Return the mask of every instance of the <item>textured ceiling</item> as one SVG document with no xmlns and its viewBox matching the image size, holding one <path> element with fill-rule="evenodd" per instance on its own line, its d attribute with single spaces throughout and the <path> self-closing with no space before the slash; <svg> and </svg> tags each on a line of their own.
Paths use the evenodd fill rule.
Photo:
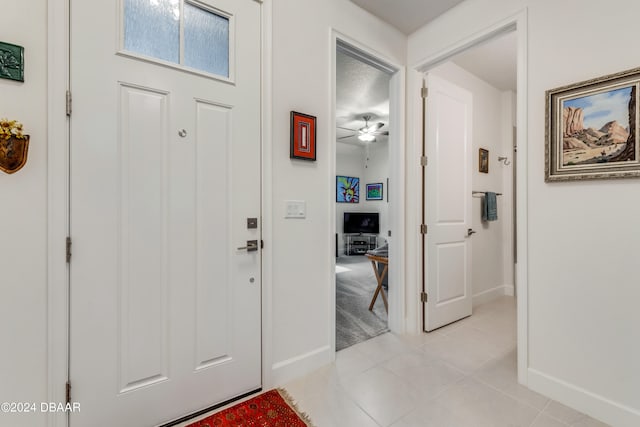
<svg viewBox="0 0 640 427">
<path fill-rule="evenodd" d="M 389 131 L 389 90 L 390 76 L 384 72 L 348 55 L 339 50 L 336 54 L 336 122 L 337 126 L 356 130 L 364 126 L 363 115 L 371 115 L 370 124 L 380 122 L 384 123 L 381 131 Z M 516 33 L 512 32 L 464 52 L 453 58 L 453 62 L 500 90 L 516 90 L 517 62 L 517 44 Z M 351 134 L 353 137 L 337 140 L 343 143 L 362 146 L 367 144 L 357 140 L 357 132 L 351 132 L 338 128 L 336 132 L 337 139 Z M 377 136 L 376 143 L 387 143 L 388 136 Z"/>
<path fill-rule="evenodd" d="M 336 120 L 337 126 L 356 130 L 364 126 L 363 115 L 371 115 L 370 124 L 381 122 L 385 124 L 380 131 L 388 130 L 389 108 L 389 87 L 390 79 L 389 75 L 338 50 L 336 54 Z M 338 128 L 336 136 L 340 138 L 354 133 Z M 354 143 L 360 143 L 356 136 L 350 138 L 339 140 L 339 142 Z M 377 136 L 377 142 L 387 142 L 387 136 Z"/>
<path fill-rule="evenodd" d="M 395 27 L 406 34 L 410 34 L 435 18 L 463 1 L 464 0 L 351 0 L 351 1 Z"/>
<path fill-rule="evenodd" d="M 517 83 L 517 37 L 515 31 L 461 53 L 452 59 L 454 63 L 470 72 L 491 85 L 501 90 L 509 90 L 516 91 Z"/>
</svg>

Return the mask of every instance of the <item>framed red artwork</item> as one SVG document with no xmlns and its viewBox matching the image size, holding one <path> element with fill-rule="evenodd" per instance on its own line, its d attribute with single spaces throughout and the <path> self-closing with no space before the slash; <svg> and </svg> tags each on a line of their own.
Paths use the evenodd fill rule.
<svg viewBox="0 0 640 427">
<path fill-rule="evenodd" d="M 316 117 L 298 112 L 291 111 L 290 158 L 314 161 L 316 160 Z"/>
</svg>

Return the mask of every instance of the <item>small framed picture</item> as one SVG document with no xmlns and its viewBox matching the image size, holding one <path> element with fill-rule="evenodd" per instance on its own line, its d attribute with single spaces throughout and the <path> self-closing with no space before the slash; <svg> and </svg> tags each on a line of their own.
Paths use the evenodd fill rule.
<svg viewBox="0 0 640 427">
<path fill-rule="evenodd" d="M 290 158 L 313 161 L 316 161 L 316 117 L 298 112 L 291 111 L 290 116 L 290 123 L 291 127 L 290 134 Z"/>
<path fill-rule="evenodd" d="M 366 185 L 366 200 L 383 200 L 383 183 L 372 183 Z"/>
<path fill-rule="evenodd" d="M 24 48 L 21 46 L 10 44 L 11 43 L 0 42 L 0 78 L 24 82 Z"/>
<path fill-rule="evenodd" d="M 358 177 L 340 176 L 336 176 L 336 202 L 341 203 L 359 203 L 359 184 L 360 180 Z"/>
<path fill-rule="evenodd" d="M 479 150 L 479 172 L 484 173 L 488 173 L 489 171 L 489 151 L 485 149 L 481 148 Z"/>
<path fill-rule="evenodd" d="M 546 91 L 546 123 L 545 182 L 596 179 L 640 177 L 640 149 L 637 138 L 640 127 L 640 102 L 637 97 L 640 86 L 640 68 L 626 71 L 589 80 Z"/>
</svg>

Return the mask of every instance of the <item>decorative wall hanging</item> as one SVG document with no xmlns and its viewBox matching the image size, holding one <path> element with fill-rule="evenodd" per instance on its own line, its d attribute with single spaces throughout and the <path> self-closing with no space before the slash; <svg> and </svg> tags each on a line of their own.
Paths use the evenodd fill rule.
<svg viewBox="0 0 640 427">
<path fill-rule="evenodd" d="M 342 176 L 336 176 L 336 202 L 341 203 L 359 203 L 359 183 L 360 179 L 356 177 Z"/>
<path fill-rule="evenodd" d="M 383 200 L 383 183 L 374 183 L 370 184 L 366 184 L 366 200 Z"/>
<path fill-rule="evenodd" d="M 290 158 L 314 161 L 316 160 L 316 117 L 298 112 L 291 111 L 290 116 L 291 129 L 290 134 Z"/>
<path fill-rule="evenodd" d="M 636 137 L 639 125 L 638 101 L 637 96 L 640 85 L 640 68 L 626 71 L 546 91 L 546 119 L 545 182 L 610 178 L 640 177 L 640 154 Z"/>
<path fill-rule="evenodd" d="M 489 151 L 485 149 L 480 148 L 479 151 L 479 172 L 484 173 L 488 173 L 489 171 Z"/>
<path fill-rule="evenodd" d="M 0 42 L 0 78 L 14 80 L 24 82 L 24 48 L 21 46 Z"/>
<path fill-rule="evenodd" d="M 14 120 L 0 119 L 0 170 L 6 173 L 11 174 L 17 172 L 26 164 L 29 144 L 29 135 L 23 134 L 23 124 Z"/>
</svg>

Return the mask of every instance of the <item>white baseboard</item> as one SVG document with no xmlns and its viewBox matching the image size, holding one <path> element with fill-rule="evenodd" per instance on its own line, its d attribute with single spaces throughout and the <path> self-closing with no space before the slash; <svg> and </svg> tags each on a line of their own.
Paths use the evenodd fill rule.
<svg viewBox="0 0 640 427">
<path fill-rule="evenodd" d="M 474 307 L 491 301 L 502 296 L 508 295 L 513 296 L 513 285 L 502 285 L 481 292 L 473 295 L 472 302 L 472 306 Z"/>
<path fill-rule="evenodd" d="M 529 367 L 528 372 L 528 387 L 534 391 L 549 397 L 565 405 L 573 408 L 590 416 L 613 426 L 620 427 L 635 427 L 640 425 L 640 411 L 623 405 L 556 378 L 552 377 Z"/>
<path fill-rule="evenodd" d="M 509 296 L 514 296 L 515 294 L 515 288 L 513 284 L 505 284 L 504 286 L 503 284 L 504 290 L 504 295 Z"/>
<path fill-rule="evenodd" d="M 330 346 L 325 346 L 309 352 L 274 364 L 273 363 L 271 377 L 273 383 L 272 386 L 277 387 L 282 385 L 297 378 L 305 375 L 333 361 L 333 355 Z"/>
</svg>

